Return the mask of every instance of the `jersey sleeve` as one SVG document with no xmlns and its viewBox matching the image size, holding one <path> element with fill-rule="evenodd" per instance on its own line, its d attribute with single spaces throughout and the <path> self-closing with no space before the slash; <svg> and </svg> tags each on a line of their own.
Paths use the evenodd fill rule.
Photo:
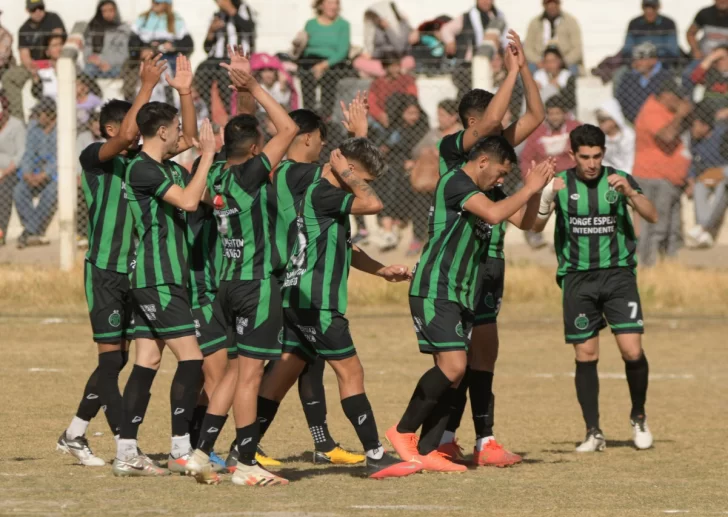
<svg viewBox="0 0 728 517">
<path fill-rule="evenodd" d="M 444 174 L 453 168 L 458 167 L 465 161 L 465 152 L 463 148 L 463 142 L 464 130 L 451 135 L 447 135 L 440 140 L 438 147 L 441 162 L 440 173 Z"/>
<path fill-rule="evenodd" d="M 444 194 L 446 206 L 453 209 L 458 210 L 462 209 L 465 203 L 473 196 L 482 193 L 471 179 L 465 174 L 461 172 L 455 174 L 449 179 L 444 187 Z"/>
<path fill-rule="evenodd" d="M 165 175 L 159 166 L 145 162 L 139 162 L 134 164 L 129 172 L 129 184 L 136 192 L 153 197 L 162 198 L 174 183 Z"/>
<path fill-rule="evenodd" d="M 354 195 L 346 192 L 340 188 L 336 188 L 327 181 L 321 181 L 314 189 L 311 199 L 314 210 L 317 214 L 334 217 L 351 213 L 352 206 L 354 201 Z"/>
<path fill-rule="evenodd" d="M 246 191 L 253 191 L 257 190 L 268 180 L 271 170 L 270 161 L 264 153 L 261 153 L 243 164 L 233 166 L 229 169 L 237 184 Z"/>
<path fill-rule="evenodd" d="M 99 174 L 101 168 L 103 164 L 109 162 L 102 162 L 99 156 L 100 150 L 103 145 L 101 142 L 95 142 L 86 147 L 81 153 L 79 159 L 82 168 L 86 173 Z"/>
</svg>

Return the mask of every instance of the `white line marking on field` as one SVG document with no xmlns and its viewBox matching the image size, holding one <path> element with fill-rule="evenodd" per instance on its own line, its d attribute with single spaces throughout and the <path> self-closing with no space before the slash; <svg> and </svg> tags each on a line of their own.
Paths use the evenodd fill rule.
<svg viewBox="0 0 728 517">
<path fill-rule="evenodd" d="M 328 513 L 308 512 L 271 511 L 269 512 L 253 511 L 246 511 L 242 512 L 231 512 L 221 513 L 217 512 L 213 513 L 203 513 L 195 514 L 195 517 L 237 517 L 241 516 L 264 517 L 335 517 L 341 514 Z"/>
<path fill-rule="evenodd" d="M 668 514 L 675 514 L 688 513 L 691 511 L 687 510 L 664 510 L 663 513 Z"/>
<path fill-rule="evenodd" d="M 460 509 L 461 507 L 426 505 L 355 505 L 350 508 L 365 510 L 396 510 L 419 511 L 451 511 Z"/>
<path fill-rule="evenodd" d="M 49 368 L 39 368 L 35 367 L 33 368 L 29 368 L 28 371 L 31 372 L 59 372 L 63 371 L 61 369 Z"/>
<path fill-rule="evenodd" d="M 41 321 L 41 324 L 45 325 L 54 324 L 58 324 L 65 323 L 66 320 L 61 318 L 48 318 Z"/>
<path fill-rule="evenodd" d="M 6 473 L 2 472 L 4 473 L 0 473 L 0 476 L 13 477 L 26 477 L 27 475 L 28 474 L 18 473 Z"/>
</svg>

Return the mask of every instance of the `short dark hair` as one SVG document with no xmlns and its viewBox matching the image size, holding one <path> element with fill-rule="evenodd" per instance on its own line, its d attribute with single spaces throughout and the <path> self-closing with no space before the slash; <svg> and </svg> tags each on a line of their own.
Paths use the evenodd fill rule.
<svg viewBox="0 0 728 517">
<path fill-rule="evenodd" d="M 599 147 L 605 150 L 606 142 L 606 137 L 604 132 L 599 127 L 589 124 L 584 124 L 573 130 L 570 134 L 570 140 L 571 150 L 576 154 L 581 146 L 591 147 Z"/>
<path fill-rule="evenodd" d="M 339 148 L 344 157 L 359 162 L 370 175 L 377 179 L 383 176 L 387 168 L 385 160 L 380 150 L 376 145 L 366 138 L 350 138 L 343 142 Z"/>
<path fill-rule="evenodd" d="M 555 95 L 547 99 L 545 103 L 545 108 L 546 110 L 554 108 L 562 109 L 564 112 L 568 111 L 567 106 L 567 102 L 565 98 L 560 95 Z"/>
<path fill-rule="evenodd" d="M 495 95 L 482 89 L 473 89 L 463 96 L 459 104 L 458 111 L 463 127 L 467 129 L 468 125 L 468 118 L 473 115 L 482 115 L 485 111 Z"/>
<path fill-rule="evenodd" d="M 393 50 L 387 50 L 382 53 L 380 61 L 381 61 L 383 67 L 387 67 L 393 64 L 400 63 L 402 58 L 401 54 Z"/>
<path fill-rule="evenodd" d="M 487 155 L 497 161 L 497 163 L 502 164 L 508 161 L 513 164 L 517 164 L 517 155 L 512 145 L 502 136 L 488 136 L 478 140 L 471 150 L 468 157 L 468 161 L 473 161 L 483 155 Z"/>
<path fill-rule="evenodd" d="M 46 49 L 50 44 L 52 40 L 60 38 L 61 40 L 64 45 L 67 39 L 67 35 L 65 31 L 64 32 L 48 34 L 45 39 L 44 46 Z"/>
<path fill-rule="evenodd" d="M 558 47 L 552 46 L 548 46 L 544 51 L 543 55 L 544 59 L 548 54 L 552 54 L 559 58 L 565 66 L 565 63 L 563 55 L 559 49 Z"/>
<path fill-rule="evenodd" d="M 170 125 L 174 119 L 178 115 L 178 111 L 174 106 L 161 102 L 151 102 L 144 105 L 137 114 L 136 121 L 142 136 L 146 138 L 150 138 L 155 136 L 160 127 Z"/>
<path fill-rule="evenodd" d="M 250 151 L 251 146 L 258 143 L 261 135 L 259 127 L 259 121 L 255 116 L 246 114 L 236 116 L 229 120 L 225 127 L 224 133 L 225 149 L 227 158 L 240 158 L 246 156 Z"/>
<path fill-rule="evenodd" d="M 101 131 L 101 135 L 106 139 L 110 138 L 105 129 L 106 125 L 116 123 L 120 125 L 133 105 L 132 104 L 123 100 L 113 99 L 102 106 L 99 119 Z"/>
<path fill-rule="evenodd" d="M 446 112 L 451 115 L 458 114 L 458 104 L 456 100 L 452 99 L 446 99 L 439 102 L 438 107 Z"/>
<path fill-rule="evenodd" d="M 298 127 L 299 127 L 298 136 L 314 133 L 317 129 L 320 131 L 322 140 L 326 140 L 327 136 L 327 126 L 322 117 L 313 111 L 308 109 L 297 109 L 288 114 Z"/>
</svg>

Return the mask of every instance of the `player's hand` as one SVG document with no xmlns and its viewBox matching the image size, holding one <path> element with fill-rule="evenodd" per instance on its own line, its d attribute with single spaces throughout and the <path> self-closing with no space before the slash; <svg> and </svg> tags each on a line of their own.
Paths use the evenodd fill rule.
<svg viewBox="0 0 728 517">
<path fill-rule="evenodd" d="M 193 144 L 200 150 L 202 154 L 214 155 L 216 151 L 216 146 L 215 137 L 210 119 L 205 119 L 202 124 L 199 130 L 199 141 L 193 140 Z"/>
<path fill-rule="evenodd" d="M 343 101 L 340 101 L 343 117 L 342 123 L 346 129 L 348 133 L 360 136 L 365 136 L 368 131 L 367 110 L 368 112 L 367 96 L 366 92 L 363 93 L 359 91 L 347 108 Z"/>
<path fill-rule="evenodd" d="M 162 54 L 157 54 L 151 58 L 143 60 L 140 66 L 140 77 L 142 85 L 143 86 L 154 88 L 161 78 L 163 73 L 167 70 L 168 64 L 166 60 L 162 60 Z"/>
<path fill-rule="evenodd" d="M 235 46 L 229 44 L 228 49 L 228 54 L 230 58 L 230 68 L 240 70 L 249 74 L 252 74 L 252 71 L 249 59 L 243 51 L 242 45 L 236 48 Z"/>
<path fill-rule="evenodd" d="M 174 78 L 168 73 L 164 74 L 168 84 L 182 95 L 190 94 L 193 80 L 193 75 L 191 65 L 188 58 L 180 53 L 176 59 L 176 72 Z"/>
<path fill-rule="evenodd" d="M 530 189 L 533 194 L 539 193 L 551 180 L 554 174 L 554 167 L 553 160 L 547 159 L 531 168 L 524 181 L 524 186 Z"/>
<path fill-rule="evenodd" d="M 519 64 L 518 59 L 517 50 L 510 42 L 504 50 L 504 63 L 506 70 L 510 73 L 518 73 L 519 69 Z"/>
<path fill-rule="evenodd" d="M 229 87 L 238 91 L 247 91 L 252 92 L 253 89 L 258 86 L 256 79 L 249 73 L 240 69 L 235 69 L 226 63 L 221 63 L 221 66 L 227 70 L 232 83 L 233 84 Z"/>
<path fill-rule="evenodd" d="M 514 52 L 517 58 L 517 62 L 519 69 L 526 66 L 526 61 L 525 54 L 521 40 L 519 35 L 515 31 L 511 29 L 508 34 L 507 37 L 509 44 L 509 48 L 505 50 Z"/>
<path fill-rule="evenodd" d="M 345 172 L 349 171 L 349 164 L 347 160 L 338 148 L 331 152 L 330 158 L 330 162 L 329 162 L 334 173 L 338 176 Z"/>
<path fill-rule="evenodd" d="M 626 178 L 616 174 L 611 174 L 613 175 L 609 175 L 607 179 L 610 186 L 615 190 L 621 194 L 627 197 L 632 197 L 638 192 L 632 188 Z"/>
<path fill-rule="evenodd" d="M 553 190 L 555 193 L 558 192 L 563 189 L 567 187 L 562 177 L 556 177 L 553 182 Z"/>
<path fill-rule="evenodd" d="M 407 266 L 401 265 L 392 265 L 381 268 L 376 274 L 376 275 L 381 277 L 388 281 L 394 283 L 408 281 L 412 279 L 412 274 Z"/>
</svg>

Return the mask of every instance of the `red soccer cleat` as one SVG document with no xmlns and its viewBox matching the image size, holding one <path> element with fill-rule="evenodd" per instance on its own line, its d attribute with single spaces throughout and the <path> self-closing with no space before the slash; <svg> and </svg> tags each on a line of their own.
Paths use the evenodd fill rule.
<svg viewBox="0 0 728 517">
<path fill-rule="evenodd" d="M 481 451 L 474 449 L 472 463 L 476 466 L 485 466 L 508 467 L 522 462 L 522 457 L 518 455 L 505 450 L 502 445 L 493 439 L 486 443 Z"/>
<path fill-rule="evenodd" d="M 441 453 L 449 460 L 456 463 L 462 463 L 466 460 L 462 452 L 464 450 L 459 445 L 455 439 L 453 441 L 448 443 L 442 444 L 438 447 L 437 451 Z"/>
<path fill-rule="evenodd" d="M 418 449 L 418 445 L 419 437 L 414 433 L 401 433 L 397 431 L 397 426 L 395 425 L 388 430 L 385 434 L 386 438 L 403 461 L 420 461 L 420 455 Z"/>
<path fill-rule="evenodd" d="M 441 452 L 435 450 L 426 455 L 419 456 L 422 463 L 422 470 L 429 472 L 454 473 L 458 473 L 467 471 L 467 466 L 457 464 L 451 461 Z"/>
</svg>

